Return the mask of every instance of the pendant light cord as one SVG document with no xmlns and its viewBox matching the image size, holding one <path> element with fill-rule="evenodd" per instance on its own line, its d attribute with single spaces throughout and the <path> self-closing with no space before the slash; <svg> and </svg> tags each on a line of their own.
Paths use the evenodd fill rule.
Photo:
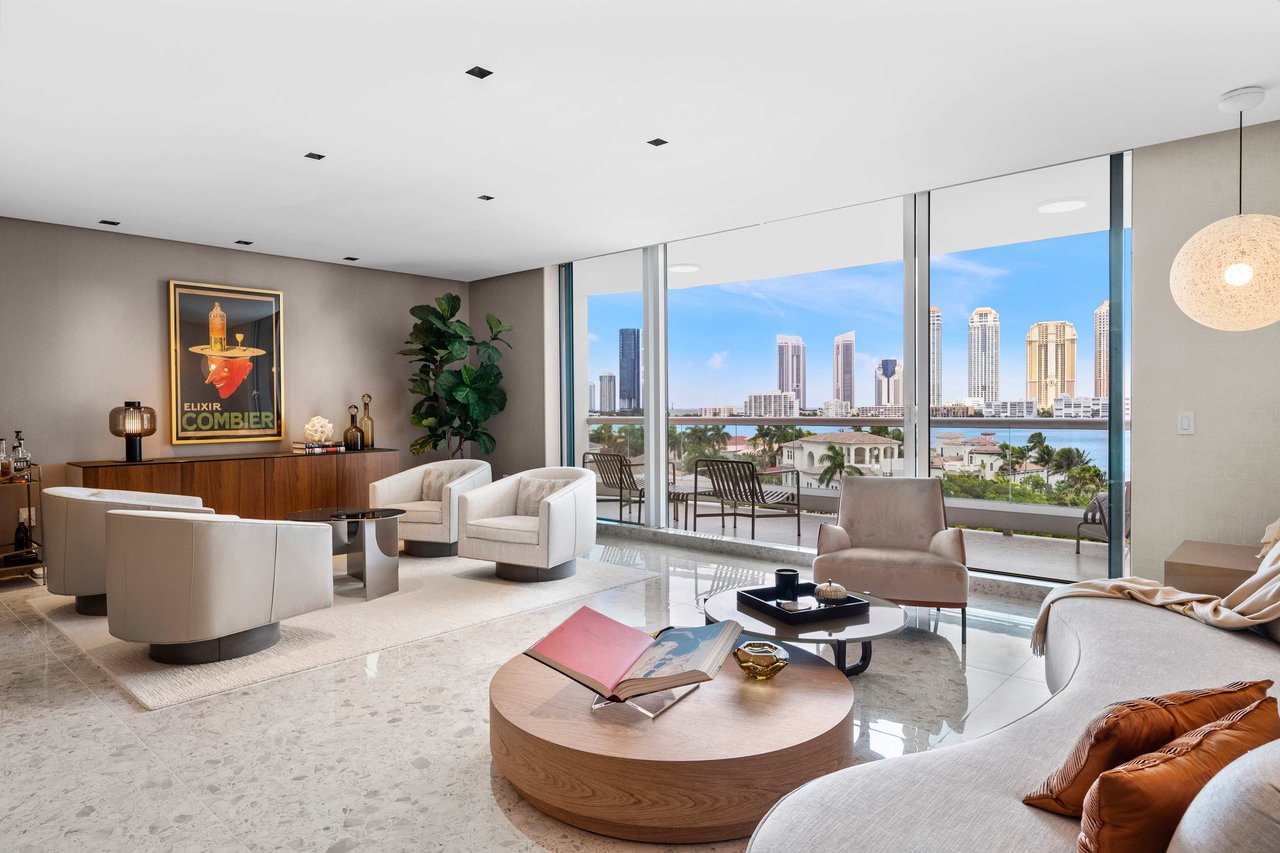
<svg viewBox="0 0 1280 853">
<path fill-rule="evenodd" d="M 1239 114 L 1238 147 L 1238 215 L 1242 215 L 1243 211 L 1242 201 L 1243 189 L 1243 109 Z"/>
</svg>

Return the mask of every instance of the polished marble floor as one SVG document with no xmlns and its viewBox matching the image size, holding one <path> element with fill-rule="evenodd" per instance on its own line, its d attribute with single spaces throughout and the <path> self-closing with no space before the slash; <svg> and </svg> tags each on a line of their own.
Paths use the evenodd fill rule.
<svg viewBox="0 0 1280 853">
<path fill-rule="evenodd" d="M 772 566 L 744 559 L 718 560 L 714 554 L 604 538 L 591 557 L 656 571 L 649 581 L 155 712 L 140 710 L 81 652 L 35 614 L 25 602 L 43 589 L 13 583 L 0 588 L 0 851 L 41 851 L 517 851 L 658 850 L 664 847 L 615 841 L 567 827 L 530 808 L 492 768 L 488 755 L 486 687 L 491 673 L 583 603 L 636 625 L 701 624 L 697 600 L 711 592 L 762 579 Z M 854 678 L 857 759 L 871 761 L 975 738 L 1029 712 L 1049 697 L 1042 668 L 1027 648 L 1034 604 L 990 598 L 971 602 L 968 647 L 960 647 L 958 616 L 913 609 L 912 628 L 877 644 L 871 670 Z M 742 850 L 742 841 L 672 850 Z"/>
</svg>

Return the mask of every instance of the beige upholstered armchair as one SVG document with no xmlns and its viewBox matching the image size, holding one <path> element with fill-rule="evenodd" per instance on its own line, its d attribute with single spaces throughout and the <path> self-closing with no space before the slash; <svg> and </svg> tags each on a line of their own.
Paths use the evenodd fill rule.
<svg viewBox="0 0 1280 853">
<path fill-rule="evenodd" d="M 817 583 L 831 578 L 856 593 L 862 591 L 900 604 L 941 608 L 960 608 L 963 643 L 967 642 L 967 611 L 968 575 L 962 530 L 947 528 L 941 482 L 938 478 L 906 479 L 843 477 L 837 524 L 821 524 L 813 573 Z"/>
<path fill-rule="evenodd" d="M 596 522 L 596 479 L 594 473 L 584 468 L 552 467 L 521 472 L 465 493 L 459 500 L 459 554 L 464 557 L 495 562 L 498 578 L 519 581 L 547 581 L 571 576 L 576 570 L 576 558 L 587 554 L 595 544 Z"/>
<path fill-rule="evenodd" d="M 460 459 L 433 462 L 414 467 L 369 485 L 370 507 L 404 509 L 406 514 L 399 519 L 399 537 L 405 540 L 406 554 L 422 557 L 452 556 L 458 553 L 458 498 L 467 491 L 488 484 L 491 480 L 490 464 L 480 460 Z"/>
<path fill-rule="evenodd" d="M 86 615 L 107 615 L 106 559 L 106 518 L 109 511 L 119 509 L 158 510 L 205 513 L 213 513 L 214 509 L 202 507 L 202 498 L 158 493 L 62 486 L 43 489 L 44 535 L 43 544 L 49 592 L 76 597 L 76 612 Z"/>
<path fill-rule="evenodd" d="M 330 524 L 242 519 L 237 516 L 114 510 L 107 515 L 106 550 L 109 632 L 119 639 L 150 644 L 150 658 L 165 664 L 192 664 L 226 660 L 260 651 L 279 641 L 279 620 L 331 606 L 333 593 L 332 530 Z"/>
</svg>

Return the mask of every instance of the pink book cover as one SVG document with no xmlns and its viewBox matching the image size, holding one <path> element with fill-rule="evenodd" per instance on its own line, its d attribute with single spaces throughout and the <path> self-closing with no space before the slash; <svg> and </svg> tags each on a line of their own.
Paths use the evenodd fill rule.
<svg viewBox="0 0 1280 853">
<path fill-rule="evenodd" d="M 528 650 L 528 654 L 566 673 L 575 672 L 602 685 L 611 693 L 633 665 L 653 643 L 653 638 L 645 632 L 618 622 L 588 607 L 584 606 Z"/>
</svg>

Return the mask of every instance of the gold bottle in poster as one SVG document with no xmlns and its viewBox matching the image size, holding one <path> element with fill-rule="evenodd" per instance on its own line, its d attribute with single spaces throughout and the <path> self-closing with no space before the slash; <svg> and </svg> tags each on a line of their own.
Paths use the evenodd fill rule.
<svg viewBox="0 0 1280 853">
<path fill-rule="evenodd" d="M 226 350 L 226 315 L 220 308 L 220 303 L 215 302 L 214 308 L 209 313 L 208 318 L 210 341 L 210 349 L 214 352 L 222 352 Z"/>
<path fill-rule="evenodd" d="M 374 447 L 374 422 L 370 415 L 370 411 L 371 395 L 365 393 L 362 397 L 363 405 L 363 414 L 359 421 L 359 427 L 364 435 L 364 444 L 365 448 L 370 448 Z"/>
</svg>

